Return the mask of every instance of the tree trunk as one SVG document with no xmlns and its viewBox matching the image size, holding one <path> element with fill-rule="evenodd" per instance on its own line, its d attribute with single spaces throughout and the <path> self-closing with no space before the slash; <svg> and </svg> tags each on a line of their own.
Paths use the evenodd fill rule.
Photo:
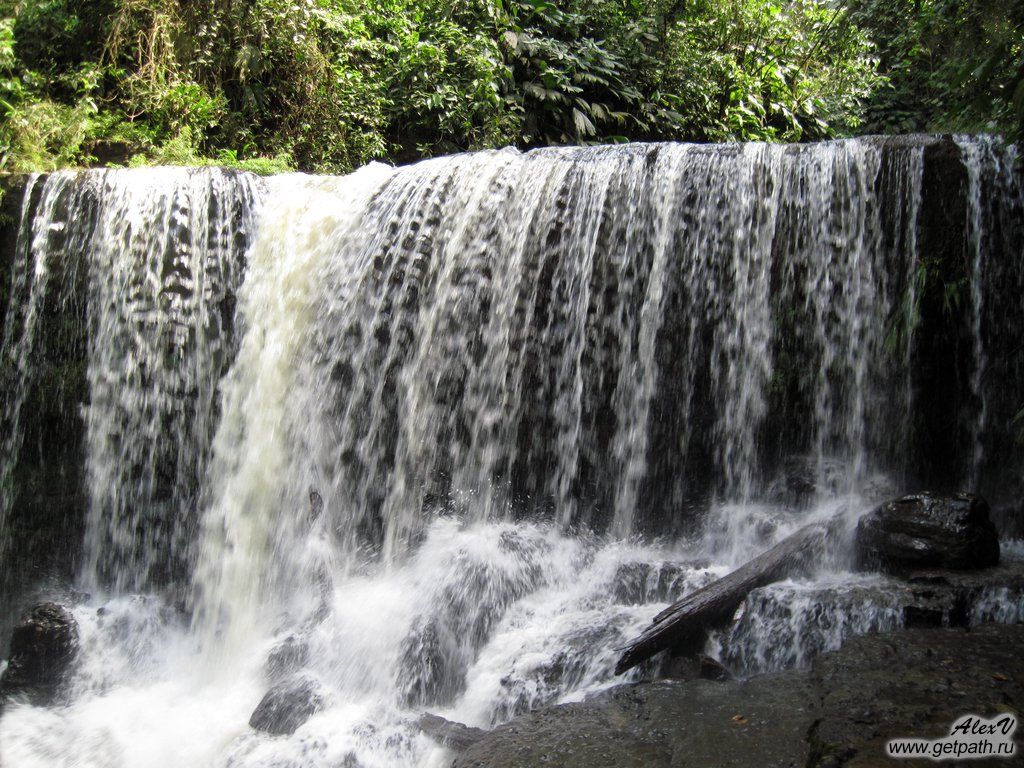
<svg viewBox="0 0 1024 768">
<path fill-rule="evenodd" d="M 806 563 L 808 556 L 821 551 L 830 527 L 825 523 L 813 523 L 802 528 L 781 542 L 721 579 L 684 597 L 657 615 L 650 626 L 624 648 L 615 670 L 616 674 L 620 674 L 643 662 L 662 650 L 693 640 L 709 629 L 729 621 L 748 593 L 754 589 L 778 581 Z"/>
</svg>

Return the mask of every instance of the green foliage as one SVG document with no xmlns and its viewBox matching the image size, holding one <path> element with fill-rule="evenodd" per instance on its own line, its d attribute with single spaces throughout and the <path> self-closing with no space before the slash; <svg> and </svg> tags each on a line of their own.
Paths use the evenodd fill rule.
<svg viewBox="0 0 1024 768">
<path fill-rule="evenodd" d="M 978 131 L 1001 132 L 1014 139 L 1021 138 L 1024 125 L 1024 3 L 1001 0 L 853 0 L 850 21 L 864 28 L 877 45 L 881 71 L 886 77 L 887 87 L 876 89 L 867 103 L 866 126 L 875 131 Z"/>
<path fill-rule="evenodd" d="M 273 157 L 258 157 L 241 158 L 235 151 L 224 149 L 217 151 L 213 157 L 202 156 L 195 149 L 196 142 L 188 130 L 149 152 L 132 155 L 127 162 L 128 167 L 141 167 L 157 165 L 199 166 L 217 166 L 248 171 L 260 175 L 270 175 L 294 171 L 294 162 L 290 155 L 283 153 Z"/>
<path fill-rule="evenodd" d="M 374 159 L 399 161 L 483 147 L 597 143 L 633 140 L 809 140 L 869 130 L 984 128 L 1007 131 L 1024 124 L 1024 73 L 1019 2 L 1009 14 L 998 0 L 509 0 L 123 0 L 0 0 L 0 169 L 18 170 L 94 164 L 219 163 L 271 172 L 293 168 L 342 172 Z"/>
<path fill-rule="evenodd" d="M 2 159 L 5 168 L 16 171 L 49 170 L 74 164 L 83 156 L 83 146 L 94 124 L 92 110 L 81 104 L 70 106 L 44 100 L 31 102 L 6 111 L 4 127 L 0 130 L 0 146 L 3 152 Z"/>
<path fill-rule="evenodd" d="M 658 66 L 648 49 L 657 39 L 650 28 L 650 20 L 632 17 L 610 2 L 585 7 L 578 3 L 563 11 L 546 0 L 526 0 L 498 10 L 497 25 L 510 67 L 504 99 L 513 113 L 522 117 L 520 142 L 526 145 L 579 144 L 653 136 L 663 127 L 667 130 L 676 116 L 659 104 L 657 94 L 643 87 L 644 70 Z M 609 26 L 602 28 L 594 22 L 601 17 Z"/>
<path fill-rule="evenodd" d="M 739 3 L 729 4 L 703 2 L 669 29 L 667 77 L 678 100 L 677 110 L 685 116 L 690 130 L 709 140 L 743 139 L 800 141 L 850 133 L 859 127 L 859 105 L 878 84 L 871 43 L 857 27 L 848 24 L 843 6 L 803 0 L 788 2 Z"/>
</svg>

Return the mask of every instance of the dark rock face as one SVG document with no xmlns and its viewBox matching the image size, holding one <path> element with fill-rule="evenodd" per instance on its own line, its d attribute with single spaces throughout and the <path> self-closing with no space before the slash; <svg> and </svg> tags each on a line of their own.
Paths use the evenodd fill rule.
<svg viewBox="0 0 1024 768">
<path fill-rule="evenodd" d="M 579 628 L 562 635 L 560 639 L 561 649 L 550 657 L 535 663 L 523 661 L 515 669 L 501 679 L 502 694 L 500 703 L 491 713 L 492 718 L 502 721 L 544 705 L 554 702 L 562 692 L 579 684 L 587 674 L 593 648 L 612 645 L 620 641 L 622 636 L 619 616 L 610 615 L 605 625 Z"/>
<path fill-rule="evenodd" d="M 809 749 L 803 738 L 793 736 L 807 728 L 812 719 L 808 704 L 814 700 L 812 687 L 799 680 L 785 686 L 778 685 L 778 676 L 760 678 L 743 686 L 702 680 L 661 682 L 617 687 L 585 701 L 539 710 L 494 729 L 454 759 L 453 768 L 531 768 L 545 764 L 565 768 L 694 768 L 744 766 L 763 768 L 787 768 L 806 765 Z"/>
<path fill-rule="evenodd" d="M 990 517 L 997 530 L 1001 541 L 1013 539 L 1024 539 L 1024 501 L 1001 506 L 991 510 Z"/>
<path fill-rule="evenodd" d="M 733 676 L 729 669 L 719 661 L 704 654 L 670 656 L 663 665 L 663 674 L 665 678 L 680 680 L 690 680 L 701 679 L 721 682 L 731 680 Z"/>
<path fill-rule="evenodd" d="M 955 629 L 919 629 L 854 638 L 839 651 L 821 656 L 811 669 L 766 675 L 743 682 L 665 681 L 620 686 L 600 693 L 582 702 L 537 710 L 488 732 L 454 759 L 453 768 L 531 768 L 538 765 L 556 765 L 565 768 L 617 768 L 624 766 L 679 768 L 828 768 L 893 765 L 883 752 L 887 740 L 902 737 L 937 738 L 948 734 L 950 725 L 967 711 L 987 717 L 1024 707 L 1024 625 L 985 625 L 969 632 Z"/>
<path fill-rule="evenodd" d="M 314 714 L 322 709 L 325 703 L 315 683 L 307 678 L 300 677 L 290 679 L 271 688 L 264 696 L 250 717 L 249 726 L 272 735 L 291 735 Z"/>
<path fill-rule="evenodd" d="M 0 636 L 0 656 L 4 655 L 7 639 L 18 617 L 18 611 L 39 581 L 64 582 L 72 579 L 85 526 L 84 459 L 83 447 L 85 423 L 81 413 L 88 394 L 86 363 L 88 344 L 85 296 L 88 292 L 88 270 L 83 267 L 82 253 L 67 242 L 66 232 L 60 232 L 52 242 L 62 249 L 61 258 L 51 260 L 46 286 L 39 303 L 35 343 L 26 399 L 20 411 L 19 441 L 15 445 L 16 464 L 13 471 L 7 530 L 0 533 Z M 18 261 L 16 248 L 23 201 L 33 210 L 38 207 L 45 182 L 45 175 L 32 184 L 28 175 L 9 175 L 0 180 L 0 332 L 21 334 L 27 302 L 27 285 L 13 279 Z M 9 409 L 0 409 L 0 431 L 15 429 Z M 0 399 L 14 395 L 4 389 L 14 382 L 6 369 L 0 379 Z M 83 209 L 80 216 L 87 217 L 92 213 Z"/>
<path fill-rule="evenodd" d="M 21 699 L 36 705 L 45 705 L 53 702 L 66 678 L 69 669 L 75 658 L 79 645 L 78 623 L 67 610 L 54 603 L 43 603 L 34 607 L 14 629 L 11 636 L 9 665 L 0 679 L 0 702 L 11 699 Z"/>
<path fill-rule="evenodd" d="M 732 679 L 732 674 L 726 667 L 717 660 L 701 653 L 698 658 L 698 662 L 699 666 L 698 673 L 699 678 L 714 681 L 726 681 Z"/>
<path fill-rule="evenodd" d="M 637 561 L 620 563 L 615 574 L 612 587 L 615 602 L 628 605 L 636 605 L 652 602 L 673 602 L 689 591 L 694 590 L 693 569 L 707 567 L 708 563 L 703 561 L 681 562 L 666 561 L 659 564 Z"/>
<path fill-rule="evenodd" d="M 471 727 L 461 723 L 448 720 L 435 714 L 427 713 L 421 716 L 417 722 L 418 727 L 427 735 L 442 745 L 456 752 L 463 752 L 484 737 L 487 732 L 482 729 Z"/>
<path fill-rule="evenodd" d="M 916 568 L 934 567 L 963 570 L 989 567 L 998 564 L 1000 551 L 997 532 L 989 517 L 988 503 L 979 496 L 964 493 L 946 496 L 924 493 L 904 497 L 885 503 L 861 519 L 856 531 L 856 547 L 858 560 L 863 568 L 899 573 Z"/>
</svg>

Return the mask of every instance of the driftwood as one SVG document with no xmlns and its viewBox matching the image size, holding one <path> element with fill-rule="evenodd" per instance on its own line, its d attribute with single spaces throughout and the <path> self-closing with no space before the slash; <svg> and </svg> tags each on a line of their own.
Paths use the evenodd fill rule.
<svg viewBox="0 0 1024 768">
<path fill-rule="evenodd" d="M 781 542 L 726 576 L 688 595 L 670 606 L 655 617 L 651 626 L 625 646 L 615 669 L 615 674 L 620 674 L 647 660 L 660 651 L 694 641 L 710 628 L 728 622 L 750 591 L 782 579 L 806 563 L 807 556 L 822 549 L 829 529 L 827 523 L 816 523 L 805 526 Z"/>
</svg>

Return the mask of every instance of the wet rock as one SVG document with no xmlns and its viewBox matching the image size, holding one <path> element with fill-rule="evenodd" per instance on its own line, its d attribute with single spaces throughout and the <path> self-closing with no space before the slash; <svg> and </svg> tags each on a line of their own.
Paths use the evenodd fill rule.
<svg viewBox="0 0 1024 768">
<path fill-rule="evenodd" d="M 999 565 L 986 569 L 967 571 L 924 569 L 907 572 L 904 577 L 869 575 L 816 585 L 778 583 L 750 592 L 743 609 L 730 626 L 715 635 L 719 658 L 738 675 L 745 676 L 809 665 L 819 654 L 836 650 L 852 637 L 916 627 L 969 627 L 991 622 L 1004 623 L 1024 622 L 1024 561 L 1008 555 Z"/>
<path fill-rule="evenodd" d="M 649 563 L 639 561 L 619 564 L 614 577 L 611 591 L 615 602 L 630 605 L 639 604 L 644 601 L 647 591 L 647 586 L 653 566 Z"/>
<path fill-rule="evenodd" d="M 701 679 L 720 682 L 734 679 L 732 674 L 719 660 L 704 654 L 682 654 L 671 656 L 666 662 L 663 669 L 663 676 L 668 679 L 683 680 L 692 680 Z"/>
<path fill-rule="evenodd" d="M 426 713 L 421 716 L 417 722 L 418 728 L 440 744 L 456 752 L 463 752 L 482 738 L 487 732 L 482 729 L 471 727 L 457 722 L 451 721 L 434 714 Z"/>
<path fill-rule="evenodd" d="M 657 564 L 640 561 L 620 563 L 613 578 L 611 592 L 616 603 L 628 605 L 636 605 L 652 602 L 667 602 L 677 599 L 688 585 L 686 580 L 695 565 L 667 562 Z"/>
<path fill-rule="evenodd" d="M 537 707 L 552 703 L 566 691 L 578 687 L 591 670 L 594 663 L 593 648 L 614 647 L 622 640 L 622 615 L 611 614 L 604 624 L 575 628 L 558 638 L 556 645 L 559 649 L 539 661 L 532 660 L 529 653 L 515 662 L 514 668 L 500 680 L 502 691 L 499 703 L 490 714 L 493 719 L 503 721 Z"/>
<path fill-rule="evenodd" d="M 901 586 L 854 584 L 810 587 L 806 585 L 774 584 L 751 592 L 746 599 L 742 612 L 719 638 L 720 656 L 725 663 L 743 675 L 771 672 L 807 665 L 819 654 L 838 648 L 851 635 L 899 629 L 902 606 L 910 597 Z"/>
<path fill-rule="evenodd" d="M 941 609 L 911 605 L 904 607 L 902 619 L 904 628 L 913 628 L 942 627 L 946 621 L 946 614 Z"/>
<path fill-rule="evenodd" d="M 451 702 L 464 687 L 467 671 L 494 628 L 511 605 L 524 595 L 535 590 L 544 580 L 543 562 L 548 546 L 544 539 L 509 530 L 501 533 L 497 543 L 503 558 L 485 559 L 466 549 L 461 550 L 452 558 L 452 567 L 440 579 L 435 596 L 413 622 L 411 631 L 403 641 L 399 662 L 402 702 L 408 706 L 443 705 Z"/>
<path fill-rule="evenodd" d="M 271 682 L 278 682 L 294 675 L 306 665 L 309 659 L 309 649 L 306 641 L 294 635 L 290 635 L 272 649 L 268 655 L 265 668 L 267 677 Z"/>
<path fill-rule="evenodd" d="M 809 507 L 820 494 L 831 496 L 842 494 L 850 481 L 850 468 L 846 462 L 834 459 L 823 459 L 815 455 L 788 455 L 780 462 L 767 489 L 767 500 L 786 509 L 799 509 Z M 873 475 L 861 481 L 858 490 L 861 497 L 876 502 L 882 502 L 899 492 L 884 475 Z"/>
<path fill-rule="evenodd" d="M 906 736 L 932 738 L 945 735 L 954 720 L 968 711 L 987 717 L 1024 707 L 1024 625 L 987 625 L 968 632 L 954 629 L 922 629 L 854 638 L 839 651 L 820 657 L 811 669 L 766 675 L 745 681 L 663 681 L 626 685 L 603 691 L 582 702 L 540 709 L 489 731 L 454 759 L 453 768 L 524 768 L 542 765 L 588 768 L 646 766 L 680 768 L 780 768 L 886 764 L 883 750 L 886 740 Z"/>
<path fill-rule="evenodd" d="M 11 636 L 9 664 L 0 680 L 0 703 L 6 700 L 20 699 L 36 705 L 48 705 L 55 700 L 78 651 L 79 635 L 77 623 L 72 615 L 63 607 L 54 603 L 42 603 L 32 608 L 28 614 L 14 629 Z"/>
<path fill-rule="evenodd" d="M 467 664 L 463 657 L 458 636 L 451 631 L 449 626 L 442 618 L 431 617 L 418 622 L 404 641 L 401 659 L 402 698 L 407 707 L 450 702 L 463 686 Z"/>
<path fill-rule="evenodd" d="M 733 676 L 729 670 L 720 662 L 712 657 L 702 654 L 698 656 L 698 677 L 702 679 L 716 681 L 722 681 L 731 680 Z"/>
<path fill-rule="evenodd" d="M 883 764 L 880 755 L 887 740 L 899 737 L 937 738 L 948 734 L 953 720 L 968 712 L 987 717 L 1006 711 L 1019 712 L 1024 701 L 1024 658 L 1019 654 L 1024 638 L 1023 626 L 987 625 L 967 631 L 956 629 L 915 629 L 889 635 L 869 636 L 853 639 L 838 652 L 820 657 L 810 674 L 821 698 L 820 719 L 809 734 L 815 766 Z"/>
<path fill-rule="evenodd" d="M 314 681 L 304 677 L 296 677 L 288 680 L 272 687 L 263 697 L 250 718 L 249 725 L 256 730 L 273 735 L 291 735 L 313 715 L 324 707 L 325 701 Z"/>
<path fill-rule="evenodd" d="M 616 687 L 582 701 L 536 711 L 492 730 L 453 761 L 456 768 L 524 768 L 542 765 L 587 768 L 641 768 L 757 766 L 767 768 L 805 765 L 808 752 L 806 742 L 792 736 L 810 723 L 806 703 L 814 698 L 810 687 L 798 681 L 776 689 L 775 678 L 763 678 L 740 688 L 736 683 L 720 683 L 704 680 L 659 682 Z"/>
<path fill-rule="evenodd" d="M 901 573 L 914 568 L 933 567 L 952 569 L 977 569 L 997 565 L 1000 555 L 998 536 L 989 516 L 988 504 L 979 496 L 964 493 L 946 496 L 924 493 L 903 497 L 883 504 L 860 520 L 856 534 L 856 550 L 859 563 L 865 569 L 879 569 L 894 573 Z"/>
</svg>

